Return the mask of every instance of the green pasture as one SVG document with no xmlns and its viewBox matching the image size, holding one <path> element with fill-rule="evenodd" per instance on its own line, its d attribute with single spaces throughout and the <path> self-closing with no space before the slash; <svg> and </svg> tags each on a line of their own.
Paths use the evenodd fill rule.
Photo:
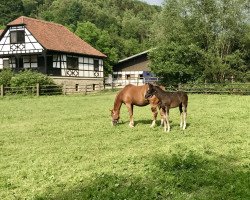
<svg viewBox="0 0 250 200">
<path fill-rule="evenodd" d="M 160 125 L 150 129 L 151 117 L 150 107 L 135 108 L 135 127 L 131 129 L 128 125 L 128 114 L 126 109 L 123 105 L 121 112 L 121 123 L 115 127 L 111 126 L 109 109 L 112 108 L 115 93 L 108 92 L 83 96 L 54 96 L 32 97 L 8 97 L 0 98 L 0 200 L 29 199 L 43 200 L 52 199 L 58 200 L 65 199 L 94 199 L 133 200 L 170 199 L 187 200 L 199 199 L 220 200 L 250 199 L 250 96 L 210 95 L 189 95 L 188 120 L 188 125 L 185 131 L 180 130 L 178 109 L 170 109 L 171 133 L 165 133 Z"/>
</svg>

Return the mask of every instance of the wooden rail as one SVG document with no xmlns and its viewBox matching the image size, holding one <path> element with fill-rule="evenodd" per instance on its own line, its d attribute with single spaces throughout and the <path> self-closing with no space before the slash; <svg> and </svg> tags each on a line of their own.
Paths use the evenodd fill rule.
<svg viewBox="0 0 250 200">
<path fill-rule="evenodd" d="M 178 86 L 172 87 L 165 87 L 169 90 L 173 90 L 171 91 L 177 90 L 181 90 L 190 93 L 197 93 L 216 94 L 233 94 L 250 95 L 250 83 L 231 83 L 229 84 L 214 83 L 210 84 L 179 84 Z"/>
<path fill-rule="evenodd" d="M 84 94 L 84 95 L 95 92 L 101 91 L 105 89 L 112 89 L 121 88 L 125 86 L 114 85 L 110 86 L 110 85 L 95 84 L 79 85 L 78 84 L 74 85 L 64 85 L 60 86 L 56 85 L 42 85 L 36 84 L 35 86 L 19 87 L 6 87 L 3 85 L 0 86 L 0 96 L 2 97 L 6 95 L 32 95 L 36 96 L 45 95 L 58 95 L 65 94 L 63 95 L 72 94 Z M 190 93 L 194 93 L 217 94 L 231 94 L 250 95 L 250 83 L 241 83 L 239 84 L 181 84 L 173 86 L 166 86 L 166 91 L 176 91 L 181 90 Z"/>
<path fill-rule="evenodd" d="M 1 97 L 5 96 L 6 95 L 33 95 L 37 96 L 44 95 L 56 95 L 65 94 L 63 95 L 70 94 L 86 94 L 103 90 L 105 89 L 103 85 L 99 84 L 77 85 L 79 84 L 73 85 L 64 85 L 60 86 L 56 85 L 42 85 L 36 84 L 35 86 L 17 87 L 4 87 L 2 84 L 0 87 L 0 91 Z"/>
</svg>

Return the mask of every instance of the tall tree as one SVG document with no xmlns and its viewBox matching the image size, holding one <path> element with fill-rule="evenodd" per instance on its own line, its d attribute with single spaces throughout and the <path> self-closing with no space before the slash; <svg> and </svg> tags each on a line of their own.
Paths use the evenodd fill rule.
<svg viewBox="0 0 250 200">
<path fill-rule="evenodd" d="M 112 39 L 111 43 L 112 48 L 115 48 L 119 59 L 146 50 L 149 46 L 149 26 L 153 23 L 152 19 L 154 14 L 158 12 L 160 7 L 151 6 L 138 0 L 128 0 L 124 1 L 110 0 L 45 0 L 44 6 L 40 6 L 38 16 L 46 20 L 56 22 L 65 25 L 70 28 L 70 30 L 74 31 L 78 28 L 77 22 L 81 23 L 90 22 L 95 25 L 98 29 L 107 31 L 109 35 Z"/>
<path fill-rule="evenodd" d="M 46 0 L 22 0 L 24 9 L 24 14 L 25 16 L 29 16 L 36 17 L 38 14 L 38 8 L 44 4 L 45 4 Z"/>
<path fill-rule="evenodd" d="M 222 82 L 227 78 L 233 76 L 238 80 L 242 80 L 239 74 L 246 73 L 247 69 L 246 50 L 246 46 L 242 44 L 242 38 L 246 35 L 247 31 L 246 26 L 249 14 L 248 0 L 187 0 L 169 0 L 165 2 L 165 6 L 162 12 L 157 19 L 153 27 L 154 31 L 152 35 L 152 42 L 157 43 L 157 48 L 151 53 L 152 61 L 152 70 L 160 76 L 165 77 L 170 82 L 174 82 L 178 81 L 182 82 L 198 80 L 207 80 L 213 82 Z"/>
<path fill-rule="evenodd" d="M 118 56 L 117 51 L 113 46 L 112 40 L 110 36 L 107 31 L 102 30 L 96 27 L 96 25 L 90 22 L 87 22 L 83 23 L 78 23 L 77 28 L 75 33 L 81 38 L 105 54 L 109 56 L 108 57 L 104 62 L 104 69 L 106 74 L 111 73 L 113 64 L 118 61 Z"/>
<path fill-rule="evenodd" d="M 25 14 L 24 13 L 23 3 L 22 0 L 2 0 L 0 4 L 0 25 L 5 25 L 9 22 L 13 20 L 21 15 Z"/>
</svg>

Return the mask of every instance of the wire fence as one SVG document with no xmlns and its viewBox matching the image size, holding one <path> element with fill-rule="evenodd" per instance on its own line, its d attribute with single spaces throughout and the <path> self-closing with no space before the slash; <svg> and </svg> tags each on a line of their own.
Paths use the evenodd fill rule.
<svg viewBox="0 0 250 200">
<path fill-rule="evenodd" d="M 112 78 L 106 79 L 104 85 L 105 83 L 105 88 L 109 89 L 122 88 L 126 85 L 131 84 L 138 86 L 140 85 L 144 85 L 146 83 L 155 83 L 159 82 L 159 79 L 156 77 L 147 77 L 149 78 L 143 77 L 140 77 L 136 78 L 128 78 L 130 79 L 122 78 Z"/>
<path fill-rule="evenodd" d="M 205 83 L 203 84 L 187 84 L 167 85 L 163 85 L 166 89 L 168 91 L 173 91 L 171 92 L 178 91 L 184 91 L 188 93 L 194 93 L 215 94 L 235 94 L 246 95 L 250 95 L 250 83 Z M 158 80 L 150 79 L 146 80 L 146 79 L 138 79 L 130 80 L 118 79 L 114 79 L 105 86 L 107 88 L 117 89 L 122 88 L 127 84 L 142 85 L 146 83 L 157 83 Z"/>
<path fill-rule="evenodd" d="M 1 97 L 5 96 L 9 96 L 18 95 L 23 96 L 30 95 L 34 96 L 53 95 L 59 95 L 78 94 L 82 94 L 86 95 L 87 94 L 104 90 L 104 85 L 102 84 L 94 84 L 82 85 L 78 84 L 72 85 L 65 85 L 67 84 L 61 85 L 43 85 L 35 84 L 37 85 L 30 86 L 26 86 L 12 87 L 0 85 L 0 93 Z"/>
<path fill-rule="evenodd" d="M 90 84 L 82 85 L 78 84 L 72 85 L 43 85 L 35 84 L 37 85 L 30 86 L 10 87 L 6 87 L 2 85 L 0 87 L 0 97 L 14 95 L 31 95 L 35 96 L 48 95 L 58 95 L 79 94 L 86 95 L 92 93 L 101 91 L 105 89 L 120 89 L 124 87 L 124 85 L 114 84 L 110 85 L 100 84 Z M 188 93 L 192 93 L 215 94 L 231 94 L 246 95 L 250 95 L 250 83 L 240 83 L 220 84 L 182 84 L 170 86 L 171 85 L 165 86 L 167 91 L 184 91 Z"/>
<path fill-rule="evenodd" d="M 203 83 L 205 84 L 179 84 L 177 88 L 180 90 L 190 93 L 196 93 L 215 94 L 233 94 L 246 95 L 250 95 L 250 83 L 229 83 L 225 84 L 221 83 L 213 83 L 207 84 Z"/>
</svg>

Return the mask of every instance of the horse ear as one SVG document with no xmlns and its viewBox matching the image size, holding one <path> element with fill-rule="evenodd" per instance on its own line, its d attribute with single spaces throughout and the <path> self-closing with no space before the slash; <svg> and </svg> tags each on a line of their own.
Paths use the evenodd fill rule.
<svg viewBox="0 0 250 200">
<path fill-rule="evenodd" d="M 160 85 L 159 84 L 159 88 L 163 89 L 161 90 L 166 90 L 165 87 L 166 86 Z"/>
</svg>

